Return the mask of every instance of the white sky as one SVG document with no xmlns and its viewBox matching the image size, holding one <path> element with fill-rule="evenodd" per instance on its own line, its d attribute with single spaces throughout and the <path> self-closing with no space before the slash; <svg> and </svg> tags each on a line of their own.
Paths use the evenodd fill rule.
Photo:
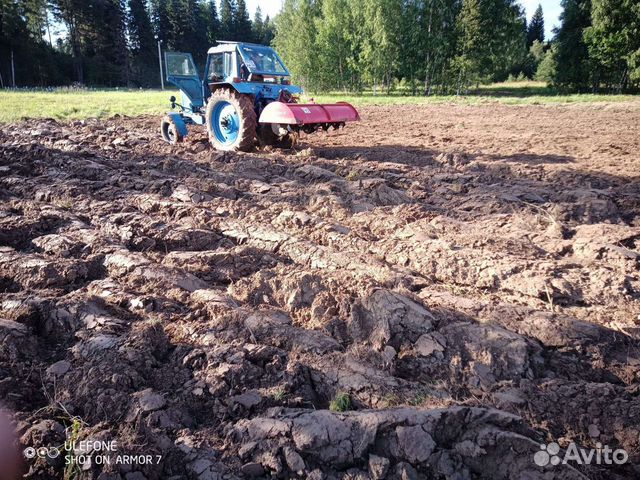
<svg viewBox="0 0 640 480">
<path fill-rule="evenodd" d="M 253 20 L 253 15 L 257 6 L 260 6 L 262 12 L 263 20 L 268 14 L 271 19 L 273 19 L 277 13 L 281 10 L 282 0 L 246 0 L 247 6 Z"/>
</svg>

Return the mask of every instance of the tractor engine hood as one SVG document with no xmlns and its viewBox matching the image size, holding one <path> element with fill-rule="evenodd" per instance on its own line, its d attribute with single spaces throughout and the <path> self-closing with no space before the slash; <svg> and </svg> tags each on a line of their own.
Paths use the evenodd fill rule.
<svg viewBox="0 0 640 480">
<path fill-rule="evenodd" d="M 332 104 L 308 104 L 286 103 L 275 101 L 268 104 L 263 110 L 258 121 L 261 123 L 284 124 L 289 125 L 334 124 L 361 120 L 357 111 L 351 104 L 344 102 L 339 102 Z"/>
</svg>

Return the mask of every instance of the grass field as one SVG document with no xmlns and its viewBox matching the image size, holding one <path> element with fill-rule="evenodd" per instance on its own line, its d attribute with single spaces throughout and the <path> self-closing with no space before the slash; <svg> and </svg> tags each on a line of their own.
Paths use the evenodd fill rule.
<svg viewBox="0 0 640 480">
<path fill-rule="evenodd" d="M 24 91 L 0 90 L 0 122 L 10 122 L 30 118 L 54 118 L 60 120 L 67 120 L 87 118 L 106 118 L 118 114 L 124 115 L 161 114 L 169 108 L 168 97 L 176 92 L 155 90 L 77 90 L 61 89 L 54 91 Z M 604 95 L 582 94 L 560 95 L 540 82 L 517 82 L 496 84 L 484 86 L 468 95 L 460 96 L 411 96 L 396 92 L 390 95 L 373 95 L 370 91 L 358 95 L 337 93 L 312 96 L 316 102 L 348 101 L 357 106 L 366 105 L 395 104 L 420 104 L 453 102 L 457 103 L 472 104 L 496 102 L 510 104 L 553 104 L 560 103 L 628 101 L 640 97 L 627 95 Z"/>
<path fill-rule="evenodd" d="M 130 90 L 126 91 L 114 90 L 62 90 L 49 92 L 43 91 L 0 91 L 0 122 L 8 122 L 28 118 L 54 118 L 60 120 L 69 120 L 96 117 L 103 118 L 112 116 L 116 114 L 133 115 L 144 114 L 159 114 L 169 108 L 169 98 L 172 92 L 155 90 Z"/>
</svg>

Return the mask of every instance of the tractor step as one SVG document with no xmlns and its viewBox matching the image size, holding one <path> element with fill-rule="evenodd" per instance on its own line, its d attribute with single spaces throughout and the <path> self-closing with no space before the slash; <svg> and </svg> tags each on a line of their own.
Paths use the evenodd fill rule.
<svg viewBox="0 0 640 480">
<path fill-rule="evenodd" d="M 263 109 L 259 119 L 259 123 L 266 123 L 296 126 L 315 125 L 335 125 L 353 121 L 359 121 L 360 119 L 358 112 L 352 105 L 346 102 L 339 102 L 332 104 L 308 104 L 286 103 L 275 101 L 270 103 Z"/>
</svg>

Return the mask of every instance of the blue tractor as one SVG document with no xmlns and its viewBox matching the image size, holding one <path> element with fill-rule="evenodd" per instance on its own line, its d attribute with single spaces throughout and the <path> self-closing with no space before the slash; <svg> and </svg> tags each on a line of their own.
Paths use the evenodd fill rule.
<svg viewBox="0 0 640 480">
<path fill-rule="evenodd" d="M 178 103 L 175 97 L 170 98 L 172 110 L 179 109 L 168 113 L 161 122 L 161 132 L 163 139 L 171 144 L 181 142 L 188 133 L 188 125 L 201 125 L 206 127 L 210 141 L 214 148 L 225 151 L 250 151 L 257 141 L 262 144 L 289 147 L 293 139 L 301 131 L 310 133 L 319 129 L 337 128 L 344 126 L 345 122 L 360 120 L 355 108 L 344 101 L 333 104 L 298 103 L 298 97 L 302 92 L 302 88 L 290 84 L 290 74 L 277 53 L 271 47 L 241 42 L 218 41 L 218 45 L 209 49 L 204 72 L 204 79 L 200 78 L 191 54 L 176 52 L 165 52 L 165 65 L 166 79 L 180 89 L 182 100 Z"/>
</svg>

